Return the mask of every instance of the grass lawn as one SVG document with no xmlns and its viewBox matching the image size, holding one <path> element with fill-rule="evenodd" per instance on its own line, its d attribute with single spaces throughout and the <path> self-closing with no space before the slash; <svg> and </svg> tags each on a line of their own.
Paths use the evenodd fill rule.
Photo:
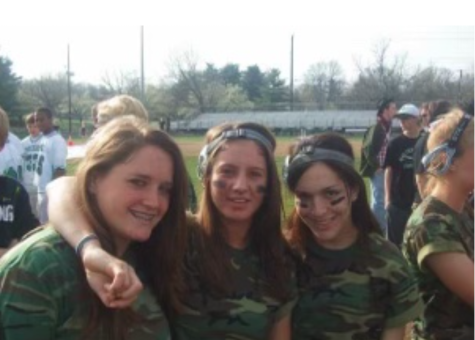
<svg viewBox="0 0 475 340">
<path fill-rule="evenodd" d="M 196 174 L 197 163 L 197 159 L 204 142 L 204 137 L 195 135 L 181 135 L 174 137 L 182 150 L 188 171 L 198 197 L 200 197 L 202 190 L 201 184 Z M 281 172 L 285 156 L 289 147 L 296 139 L 292 137 L 278 137 L 277 141 L 276 158 L 277 167 L 280 175 Z M 359 158 L 361 146 L 361 137 L 349 137 L 348 139 L 351 143 L 353 147 L 356 158 L 357 156 L 356 163 L 358 169 L 359 167 Z M 285 187 L 282 192 L 283 196 L 285 211 L 288 215 L 293 207 L 293 198 Z M 74 175 L 78 161 L 71 161 L 68 164 L 67 174 Z M 74 140 L 76 144 L 83 142 Z M 367 191 L 368 189 L 368 183 L 366 182 Z"/>
</svg>

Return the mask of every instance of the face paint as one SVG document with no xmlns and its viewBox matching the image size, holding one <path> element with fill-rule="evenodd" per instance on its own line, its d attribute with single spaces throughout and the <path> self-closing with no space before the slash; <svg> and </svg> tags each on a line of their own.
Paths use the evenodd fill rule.
<svg viewBox="0 0 475 340">
<path fill-rule="evenodd" d="M 265 194 L 267 190 L 266 186 L 262 185 L 258 185 L 257 188 L 257 192 L 261 194 Z"/>
<path fill-rule="evenodd" d="M 226 188 L 227 184 L 225 181 L 221 180 L 214 180 L 212 183 L 214 187 L 219 188 L 217 189 L 222 189 Z"/>
<path fill-rule="evenodd" d="M 340 203 L 344 200 L 345 200 L 346 196 L 342 196 L 330 202 L 331 205 L 334 206 Z"/>
<path fill-rule="evenodd" d="M 297 207 L 304 208 L 304 209 L 309 208 L 309 206 L 308 202 L 307 202 L 303 200 L 297 199 L 296 201 L 295 199 L 295 204 Z"/>
</svg>

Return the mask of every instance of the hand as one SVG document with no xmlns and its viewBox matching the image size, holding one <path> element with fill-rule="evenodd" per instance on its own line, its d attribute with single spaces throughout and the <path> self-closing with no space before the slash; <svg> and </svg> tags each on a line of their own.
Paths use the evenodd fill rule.
<svg viewBox="0 0 475 340">
<path fill-rule="evenodd" d="M 99 247 L 88 247 L 83 250 L 82 258 L 85 269 L 88 282 L 92 289 L 106 306 L 112 308 L 125 308 L 131 305 L 135 300 L 143 288 L 143 286 L 136 274 L 133 268 L 123 261 L 114 257 Z"/>
</svg>

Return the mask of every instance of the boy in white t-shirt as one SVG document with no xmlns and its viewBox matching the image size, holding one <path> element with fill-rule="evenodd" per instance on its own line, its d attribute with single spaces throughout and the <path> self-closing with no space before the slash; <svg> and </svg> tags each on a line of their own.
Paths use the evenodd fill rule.
<svg viewBox="0 0 475 340">
<path fill-rule="evenodd" d="M 23 184 L 29 196 L 30 204 L 35 215 L 38 217 L 37 203 L 38 189 L 38 184 L 39 177 L 36 176 L 37 172 L 38 156 L 39 158 L 40 141 L 43 137 L 38 128 L 35 121 L 35 116 L 33 112 L 25 117 L 25 124 L 29 135 L 21 141 L 24 150 L 23 157 L 23 165 L 22 170 L 23 180 Z"/>
<path fill-rule="evenodd" d="M 37 155 L 34 159 L 36 172 L 33 180 L 37 185 L 38 202 L 37 203 L 39 218 L 41 223 L 45 223 L 47 219 L 46 185 L 54 179 L 64 175 L 66 170 L 67 144 L 63 137 L 54 129 L 53 122 L 53 115 L 50 109 L 43 107 L 36 110 L 35 115 L 35 121 L 38 128 L 42 133 L 42 138 L 39 140 L 37 148 Z"/>
</svg>

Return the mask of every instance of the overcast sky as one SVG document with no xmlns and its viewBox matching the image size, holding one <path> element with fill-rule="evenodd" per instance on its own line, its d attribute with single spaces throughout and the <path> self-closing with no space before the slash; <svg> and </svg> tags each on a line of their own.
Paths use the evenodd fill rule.
<svg viewBox="0 0 475 340">
<path fill-rule="evenodd" d="M 100 83 L 106 74 L 113 76 L 122 72 L 140 72 L 140 27 L 144 22 L 145 68 L 146 81 L 157 83 L 167 75 L 171 60 L 185 51 L 192 50 L 202 63 L 209 62 L 220 68 L 227 63 L 237 63 L 243 69 L 256 63 L 264 71 L 274 67 L 280 69 L 284 78 L 289 79 L 290 71 L 290 40 L 294 34 L 294 77 L 298 85 L 310 65 L 322 61 L 337 60 L 342 66 L 347 78 L 351 80 L 356 74 L 355 60 L 359 60 L 363 64 L 371 64 L 375 45 L 384 40 L 390 42 L 389 56 L 393 57 L 405 55 L 409 68 L 431 65 L 448 68 L 456 72 L 460 70 L 473 72 L 474 58 L 474 26 L 469 26 L 462 20 L 443 20 L 432 14 L 419 15 L 414 13 L 405 17 L 403 9 L 387 11 L 389 20 L 381 20 L 380 16 L 364 13 L 353 15 L 351 7 L 342 13 L 332 7 L 309 14 L 310 7 L 292 7 L 286 19 L 286 7 L 267 2 L 267 6 L 253 4 L 247 9 L 243 0 L 240 7 L 218 8 L 214 10 L 227 11 L 228 17 L 208 13 L 201 8 L 191 6 L 175 0 L 171 9 L 154 10 L 149 7 L 140 7 L 140 0 L 131 10 L 144 9 L 139 16 L 128 15 L 129 7 L 116 5 L 101 7 L 93 2 L 83 1 L 84 6 L 67 8 L 58 1 L 54 5 L 59 13 L 63 10 L 69 13 L 72 17 L 57 16 L 47 13 L 42 16 L 34 15 L 34 8 L 20 22 L 39 25 L 20 25 L 14 20 L 0 27 L 0 55 L 7 55 L 14 63 L 14 71 L 24 78 L 32 78 L 44 75 L 66 72 L 68 43 L 70 47 L 71 70 L 74 74 L 73 81 L 82 82 Z M 172 20 L 172 13 L 187 13 Z M 10 12 L 21 11 L 21 5 L 16 5 Z M 99 26 L 87 25 L 98 22 L 111 24 Z M 439 8 L 439 16 L 444 15 L 444 8 Z M 53 22 L 55 26 L 43 26 Z M 383 2 L 374 2 L 377 6 Z M 123 23 L 128 26 L 116 26 Z"/>
</svg>

